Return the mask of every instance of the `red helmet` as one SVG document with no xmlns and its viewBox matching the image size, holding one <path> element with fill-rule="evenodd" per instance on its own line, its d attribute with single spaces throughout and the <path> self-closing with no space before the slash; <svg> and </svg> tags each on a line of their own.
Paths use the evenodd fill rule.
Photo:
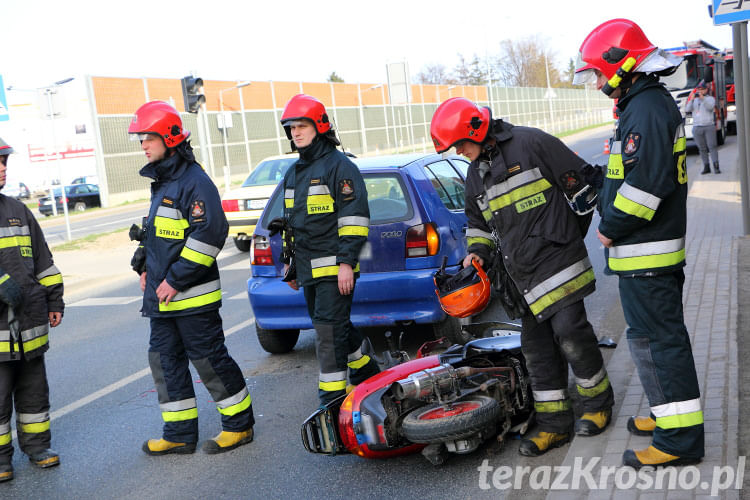
<svg viewBox="0 0 750 500">
<path fill-rule="evenodd" d="M 1 138 L 0 139 L 0 156 L 6 156 L 11 154 L 15 152 L 14 151 L 13 148 L 9 145 Z"/>
<path fill-rule="evenodd" d="M 481 108 L 468 99 L 456 96 L 445 101 L 436 110 L 431 121 L 430 131 L 435 148 L 438 153 L 443 153 L 461 141 L 467 140 L 480 144 L 485 140 L 491 119 L 491 110 L 485 106 Z"/>
<path fill-rule="evenodd" d="M 593 30 L 583 42 L 579 50 L 578 62 L 575 71 L 574 84 L 582 84 L 590 79 L 595 70 L 599 70 L 609 81 L 630 57 L 634 59 L 634 64 L 629 64 L 627 71 L 633 71 L 649 54 L 658 49 L 648 39 L 638 25 L 632 21 L 625 19 L 613 19 L 603 23 Z"/>
<path fill-rule="evenodd" d="M 442 309 L 450 316 L 461 318 L 477 314 L 485 309 L 490 300 L 491 292 L 491 285 L 485 272 L 476 260 L 472 260 L 472 266 L 466 267 L 452 275 L 445 273 L 443 267 L 435 273 L 434 280 L 436 287 L 436 292 Z"/>
<path fill-rule="evenodd" d="M 324 106 L 317 98 L 303 94 L 298 94 L 291 98 L 285 107 L 281 117 L 281 123 L 285 130 L 287 137 L 292 140 L 290 122 L 302 119 L 306 119 L 313 122 L 318 133 L 322 134 L 329 131 L 332 127 Z"/>
<path fill-rule="evenodd" d="M 128 134 L 134 134 L 151 133 L 159 135 L 163 140 L 165 145 L 169 148 L 176 147 L 190 136 L 190 132 L 183 129 L 180 116 L 176 109 L 167 103 L 162 101 L 152 101 L 141 106 L 135 113 L 128 129 Z"/>
</svg>

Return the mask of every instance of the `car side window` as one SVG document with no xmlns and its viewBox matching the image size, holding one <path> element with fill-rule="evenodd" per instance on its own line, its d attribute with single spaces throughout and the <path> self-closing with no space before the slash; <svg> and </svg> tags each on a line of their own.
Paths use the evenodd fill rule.
<svg viewBox="0 0 750 500">
<path fill-rule="evenodd" d="M 74 194 L 84 194 L 89 192 L 88 186 L 82 185 L 76 188 L 75 187 Z"/>
<path fill-rule="evenodd" d="M 87 185 L 88 189 L 89 192 L 94 193 L 98 193 L 99 191 L 98 186 L 94 185 Z"/>
<path fill-rule="evenodd" d="M 468 178 L 467 177 L 469 162 L 455 158 L 450 160 L 454 167 L 460 172 L 464 179 Z"/>
<path fill-rule="evenodd" d="M 370 214 L 370 225 L 407 219 L 412 216 L 409 201 L 399 177 L 392 175 L 373 174 L 369 175 L 363 175 L 366 186 L 368 195 L 368 203 Z"/>
<path fill-rule="evenodd" d="M 435 189 L 444 205 L 450 210 L 463 210 L 465 205 L 465 192 L 464 181 L 447 160 L 443 160 L 430 164 L 425 167 L 425 172 Z"/>
</svg>

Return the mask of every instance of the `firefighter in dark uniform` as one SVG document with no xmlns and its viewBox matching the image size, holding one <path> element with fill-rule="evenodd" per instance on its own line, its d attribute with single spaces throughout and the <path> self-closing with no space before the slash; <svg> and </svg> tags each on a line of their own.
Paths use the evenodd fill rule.
<svg viewBox="0 0 750 500">
<path fill-rule="evenodd" d="M 221 289 L 216 259 L 227 237 L 228 226 L 215 185 L 195 160 L 179 115 L 173 107 L 164 102 L 154 101 L 145 104 L 137 110 L 128 130 L 131 138 L 139 140 L 149 162 L 139 173 L 153 180 L 151 187 L 152 198 L 143 238 L 144 259 L 134 263 L 144 292 L 142 314 L 150 319 L 151 327 L 149 361 L 164 422 L 163 438 L 145 441 L 142 450 L 151 455 L 194 452 L 198 438 L 198 409 L 187 360 L 192 362 L 221 414 L 223 432 L 204 443 L 203 450 L 210 454 L 224 452 L 252 441 L 254 421 L 251 400 L 242 372 L 225 347 L 221 318 L 218 311 L 221 305 Z"/>
<path fill-rule="evenodd" d="M 64 310 L 62 275 L 55 265 L 41 229 L 29 209 L 16 199 L 0 194 L 0 328 L 0 482 L 13 479 L 12 457 L 14 452 L 11 434 L 11 416 L 15 405 L 19 447 L 35 465 L 44 468 L 55 466 L 61 463 L 58 454 L 50 448 L 49 390 L 45 366 L 44 354 L 49 348 L 48 339 L 49 327 L 57 327 L 61 322 Z M 14 150 L 0 138 L 0 190 L 6 183 L 6 170 L 9 156 Z"/>
<path fill-rule="evenodd" d="M 536 434 L 522 441 L 519 450 L 522 455 L 538 456 L 569 441 L 573 430 L 579 435 L 596 435 L 603 431 L 610 421 L 613 394 L 594 331 L 587 319 L 583 299 L 595 290 L 595 278 L 583 240 L 591 215 L 596 194 L 586 177 L 596 171 L 557 139 L 537 129 L 512 125 L 501 120 L 492 120 L 489 108 L 480 108 L 465 98 L 453 98 L 441 103 L 432 118 L 431 135 L 437 151 L 441 153 L 452 147 L 471 160 L 466 182 L 467 247 L 468 254 L 463 263 L 465 268 L 474 259 L 489 266 L 495 247 L 492 231 L 496 231 L 502 243 L 500 258 L 517 289 L 518 298 L 527 312 L 523 315 L 521 341 L 531 380 L 539 429 Z M 574 417 L 567 391 L 567 363 L 571 365 L 584 413 L 574 426 Z"/>
<path fill-rule="evenodd" d="M 631 417 L 627 425 L 630 432 L 640 435 L 653 435 L 652 445 L 642 451 L 625 450 L 623 463 L 634 467 L 694 463 L 704 455 L 703 417 L 699 389 L 690 342 L 683 316 L 682 291 L 684 281 L 687 185 L 685 135 L 681 115 L 672 97 L 659 81 L 659 76 L 671 74 L 681 60 L 655 47 L 634 22 L 623 19 L 615 19 L 604 23 L 592 31 L 582 44 L 574 83 L 597 82 L 597 87 L 610 97 L 618 100 L 619 119 L 600 196 L 598 236 L 605 248 L 608 270 L 618 275 L 621 301 L 628 327 L 627 336 L 631 353 L 651 408 L 650 417 Z"/>
<path fill-rule="evenodd" d="M 323 104 L 314 97 L 300 94 L 290 99 L 283 112 L 281 122 L 292 145 L 299 153 L 299 159 L 286 173 L 283 182 L 285 207 L 284 212 L 294 236 L 294 264 L 296 279 L 288 282 L 295 290 L 302 287 L 310 316 L 317 334 L 316 351 L 320 367 L 318 391 L 321 404 L 325 404 L 345 393 L 348 368 L 350 381 L 354 386 L 380 371 L 376 362 L 361 352 L 363 336 L 353 325 L 350 318 L 355 282 L 359 275 L 359 253 L 367 239 L 369 228 L 369 210 L 365 185 L 360 172 L 344 153 L 336 149 L 339 144 Z"/>
</svg>

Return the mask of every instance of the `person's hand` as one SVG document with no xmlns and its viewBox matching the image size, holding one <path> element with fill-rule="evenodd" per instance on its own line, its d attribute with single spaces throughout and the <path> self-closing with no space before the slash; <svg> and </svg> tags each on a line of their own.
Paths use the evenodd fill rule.
<svg viewBox="0 0 750 500">
<path fill-rule="evenodd" d="M 156 295 L 158 299 L 160 304 L 163 303 L 168 306 L 170 302 L 178 292 L 178 291 L 169 284 L 165 278 L 161 283 L 156 290 Z"/>
<path fill-rule="evenodd" d="M 604 247 L 609 248 L 613 247 L 613 240 L 601 234 L 597 228 L 597 236 L 600 241 Z"/>
<path fill-rule="evenodd" d="M 465 269 L 465 267 L 469 267 L 473 264 L 471 264 L 472 260 L 476 260 L 479 264 L 481 266 L 485 265 L 483 259 L 476 254 L 474 253 L 469 253 L 464 259 L 462 265 Z"/>
<path fill-rule="evenodd" d="M 286 282 L 290 287 L 291 288 L 296 291 L 299 290 L 296 279 Z M 283 275 L 286 275 L 289 267 L 289 264 L 284 264 Z"/>
<path fill-rule="evenodd" d="M 338 285 L 339 291 L 341 295 L 348 295 L 352 293 L 354 286 L 354 279 L 352 267 L 348 264 L 344 263 L 339 263 L 338 281 Z"/>
<path fill-rule="evenodd" d="M 142 292 L 145 292 L 146 283 L 146 279 L 147 273 L 144 271 L 140 276 L 140 287 Z"/>
<path fill-rule="evenodd" d="M 60 312 L 50 312 L 52 311 L 48 312 L 49 323 L 51 327 L 55 327 L 57 326 L 61 323 L 62 317 L 62 313 Z"/>
</svg>

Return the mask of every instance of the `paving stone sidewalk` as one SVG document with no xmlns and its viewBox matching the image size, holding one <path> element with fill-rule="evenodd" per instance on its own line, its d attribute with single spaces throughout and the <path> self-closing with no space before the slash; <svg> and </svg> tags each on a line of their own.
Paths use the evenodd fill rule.
<svg viewBox="0 0 750 500">
<path fill-rule="evenodd" d="M 738 289 L 737 273 L 738 237 L 742 235 L 740 185 L 737 164 L 737 147 L 733 144 L 720 149 L 721 174 L 700 175 L 700 158 L 696 155 L 688 156 L 688 175 L 692 177 L 687 205 L 688 219 L 684 297 L 685 322 L 691 338 L 701 392 L 706 434 L 705 457 L 702 463 L 689 470 L 677 469 L 675 488 L 669 489 L 669 475 L 664 475 L 662 489 L 655 489 L 657 475 L 651 473 L 652 487 L 639 489 L 648 484 L 645 478 L 629 476 L 627 471 L 621 473 L 619 484 L 635 483 L 628 489 L 615 488 L 614 473 L 602 484 L 591 490 L 583 480 L 577 490 L 550 491 L 547 499 L 638 499 L 642 500 L 719 498 L 739 499 L 742 483 L 737 484 L 739 408 L 737 342 Z M 612 425 L 601 436 L 575 438 L 562 465 L 585 467 L 593 456 L 602 458 L 593 468 L 593 476 L 598 483 L 600 469 L 610 466 L 620 469 L 623 450 L 628 449 L 642 449 L 650 445 L 650 437 L 632 436 L 627 432 L 626 423 L 629 416 L 649 414 L 649 406 L 631 359 L 624 334 L 606 367 L 616 396 Z M 711 496 L 712 481 L 729 483 L 732 475 L 731 487 Z M 678 486 L 696 483 L 693 488 L 683 489 Z M 722 474 L 714 477 L 714 468 L 721 468 Z"/>
</svg>

